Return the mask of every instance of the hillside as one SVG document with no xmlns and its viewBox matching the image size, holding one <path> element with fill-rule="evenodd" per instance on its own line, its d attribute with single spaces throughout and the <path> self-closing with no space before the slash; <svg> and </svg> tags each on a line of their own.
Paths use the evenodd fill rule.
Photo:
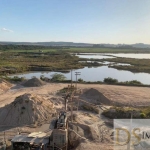
<svg viewBox="0 0 150 150">
<path fill-rule="evenodd" d="M 103 47 L 118 48 L 118 47 L 121 48 L 150 48 L 150 44 L 139 43 L 133 44 L 106 44 L 104 43 L 100 44 L 86 43 L 82 43 L 66 42 L 10 42 L 0 41 L 0 45 L 26 45 L 41 46 L 64 46 L 79 47 Z"/>
</svg>

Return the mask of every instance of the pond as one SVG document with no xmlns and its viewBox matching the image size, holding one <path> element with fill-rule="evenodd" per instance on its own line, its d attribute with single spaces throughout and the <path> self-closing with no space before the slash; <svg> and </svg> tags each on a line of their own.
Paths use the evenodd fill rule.
<svg viewBox="0 0 150 150">
<path fill-rule="evenodd" d="M 75 55 L 78 56 L 80 58 L 87 58 L 91 59 L 89 58 L 98 59 L 109 58 L 120 57 L 129 58 L 144 59 L 150 59 L 150 54 L 149 53 L 145 54 L 133 53 L 128 54 L 130 53 L 126 54 L 127 53 L 120 53 L 116 54 L 112 53 L 82 53 Z M 108 55 L 110 56 L 107 56 Z"/>
<path fill-rule="evenodd" d="M 110 58 L 114 58 L 114 56 L 106 56 L 102 54 L 88 54 L 90 55 L 86 54 L 84 55 L 75 55 L 79 57 L 79 58 L 83 58 L 96 59 L 101 59 Z"/>
<path fill-rule="evenodd" d="M 132 54 L 134 53 L 130 54 L 126 54 L 121 53 L 117 54 L 110 54 L 110 55 L 118 57 L 130 58 L 143 59 L 150 59 L 150 54 L 136 54 L 138 53 Z"/>
<path fill-rule="evenodd" d="M 81 72 L 81 75 L 77 77 L 80 78 L 84 79 L 84 81 L 103 81 L 105 77 L 106 78 L 109 77 L 114 78 L 119 80 L 117 81 L 126 81 L 137 80 L 144 84 L 150 84 L 150 74 L 146 73 L 133 73 L 129 71 L 123 71 L 112 68 L 108 68 L 108 66 L 103 66 L 99 67 L 92 67 L 90 68 L 86 67 L 82 69 L 73 70 L 73 79 L 75 82 L 75 72 Z M 19 74 L 15 74 L 20 77 L 24 77 L 28 79 L 33 78 L 31 77 L 35 76 L 39 78 L 40 78 L 41 75 L 44 75 L 46 77 L 51 78 L 51 75 L 57 72 L 28 72 L 30 73 Z M 68 80 L 72 79 L 71 78 L 71 74 L 69 73 L 61 73 L 65 75 Z M 14 76 L 13 74 L 12 76 Z"/>
<path fill-rule="evenodd" d="M 115 65 L 128 66 L 132 66 L 130 64 L 126 63 L 122 63 L 110 62 L 106 61 L 100 62 L 97 61 L 96 62 L 100 64 L 107 65 Z M 78 61 L 81 63 L 87 63 L 85 62 L 90 63 L 94 63 L 95 61 L 82 61 Z"/>
</svg>

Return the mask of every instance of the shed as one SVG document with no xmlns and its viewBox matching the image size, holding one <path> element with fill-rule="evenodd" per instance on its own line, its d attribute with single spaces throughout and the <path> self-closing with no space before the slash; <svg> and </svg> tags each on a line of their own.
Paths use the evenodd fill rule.
<svg viewBox="0 0 150 150">
<path fill-rule="evenodd" d="M 28 135 L 16 135 L 11 141 L 12 145 L 12 149 L 14 150 L 19 147 L 19 148 L 22 147 L 22 149 L 29 149 L 33 148 L 31 149 L 36 148 L 38 150 L 46 150 L 47 146 L 49 143 L 49 137 L 46 136 L 46 133 L 40 132 L 34 132 Z"/>
</svg>

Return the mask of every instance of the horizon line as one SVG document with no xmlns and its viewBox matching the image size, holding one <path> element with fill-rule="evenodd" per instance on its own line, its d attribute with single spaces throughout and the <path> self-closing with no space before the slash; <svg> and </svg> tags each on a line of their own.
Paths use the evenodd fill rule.
<svg viewBox="0 0 150 150">
<path fill-rule="evenodd" d="M 78 43 L 89 44 L 93 45 L 91 44 L 105 44 L 118 45 L 127 45 L 140 44 L 150 45 L 150 44 L 144 43 L 138 42 L 140 43 L 134 43 L 130 44 L 124 43 L 116 43 L 118 44 L 110 43 L 93 43 L 81 42 L 77 42 L 63 41 L 41 41 L 31 42 L 27 41 L 29 42 L 20 41 L 22 42 L 18 41 L 0 41 L 1 42 L 11 42 L 16 43 L 14 42 L 23 43 L 40 43 L 47 42 L 45 43 L 52 42 L 56 42 L 54 43 L 61 42 L 68 43 L 66 42 L 71 43 Z"/>
</svg>

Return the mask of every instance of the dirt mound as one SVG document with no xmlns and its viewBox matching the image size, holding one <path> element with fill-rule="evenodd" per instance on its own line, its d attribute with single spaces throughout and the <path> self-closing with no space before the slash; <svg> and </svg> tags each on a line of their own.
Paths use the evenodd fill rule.
<svg viewBox="0 0 150 150">
<path fill-rule="evenodd" d="M 9 89 L 10 89 L 11 85 L 12 87 L 11 83 L 10 83 L 3 79 L 0 79 L 0 91 L 3 92 L 1 91 L 5 91 Z"/>
<path fill-rule="evenodd" d="M 8 105 L 7 105 L 4 107 L 0 108 L 0 125 L 4 125 L 19 126 L 23 125 L 36 124 L 49 120 L 56 111 L 55 110 L 53 107 L 53 103 L 46 99 L 40 96 L 28 94 L 24 94 L 16 98 L 13 102 Z"/>
<path fill-rule="evenodd" d="M 91 141 L 95 141 L 98 140 L 98 136 L 95 130 L 91 127 L 87 125 L 78 123 L 73 123 L 69 124 L 69 135 L 68 133 L 69 137 L 69 144 L 70 146 L 77 147 L 79 143 L 83 140 L 87 140 L 87 139 Z"/>
<path fill-rule="evenodd" d="M 107 98 L 100 92 L 96 89 L 92 88 L 87 90 L 81 95 L 81 98 L 83 98 L 92 103 L 97 105 L 101 104 L 110 105 L 111 103 L 111 101 Z"/>
<path fill-rule="evenodd" d="M 30 79 L 24 83 L 22 85 L 26 87 L 39 87 L 44 85 L 45 83 L 41 80 L 37 78 L 34 78 Z"/>
</svg>

